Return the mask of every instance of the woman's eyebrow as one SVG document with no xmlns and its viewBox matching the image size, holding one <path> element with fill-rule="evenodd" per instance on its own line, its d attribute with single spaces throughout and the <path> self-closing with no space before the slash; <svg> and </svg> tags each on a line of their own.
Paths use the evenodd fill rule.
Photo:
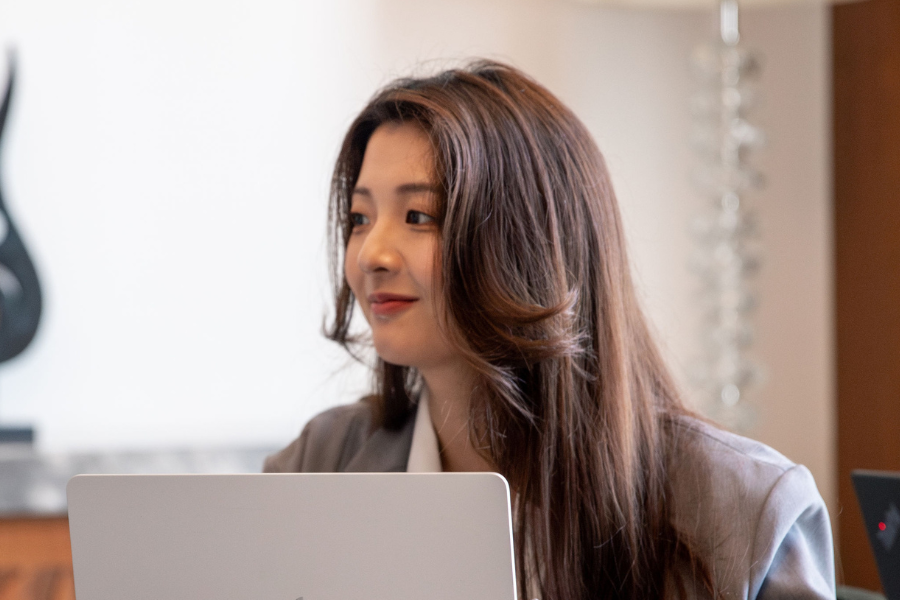
<svg viewBox="0 0 900 600">
<path fill-rule="evenodd" d="M 396 193 L 400 195 L 407 195 L 421 193 L 437 193 L 441 190 L 438 185 L 432 183 L 422 182 L 412 182 L 399 185 L 396 189 Z M 353 189 L 351 195 L 359 195 L 369 197 L 373 196 L 369 188 L 360 186 Z"/>
<path fill-rule="evenodd" d="M 398 186 L 396 190 L 398 194 L 433 193 L 437 193 L 440 187 L 432 183 L 422 182 L 417 183 L 408 183 Z"/>
</svg>

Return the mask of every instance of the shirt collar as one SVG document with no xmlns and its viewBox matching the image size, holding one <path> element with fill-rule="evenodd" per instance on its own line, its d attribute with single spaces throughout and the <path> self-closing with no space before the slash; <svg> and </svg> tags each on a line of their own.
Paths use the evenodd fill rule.
<svg viewBox="0 0 900 600">
<path fill-rule="evenodd" d="M 420 396 L 416 413 L 411 445 L 407 467 L 407 472 L 441 472 L 442 468 L 438 440 L 432 424 L 428 403 L 427 394 L 423 392 Z"/>
</svg>

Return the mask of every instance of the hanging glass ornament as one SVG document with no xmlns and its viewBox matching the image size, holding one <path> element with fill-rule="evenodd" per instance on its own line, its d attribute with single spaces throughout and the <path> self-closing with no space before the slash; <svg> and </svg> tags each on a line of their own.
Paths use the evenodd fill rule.
<svg viewBox="0 0 900 600">
<path fill-rule="evenodd" d="M 723 425 L 738 431 L 747 431 L 755 422 L 755 412 L 747 401 L 748 392 L 762 380 L 762 368 L 749 357 L 753 340 L 752 313 L 757 301 L 751 282 L 760 262 L 756 214 L 746 198 L 763 183 L 762 175 L 747 161 L 750 153 L 764 144 L 764 133 L 746 118 L 757 99 L 754 83 L 760 67 L 757 55 L 739 46 L 737 2 L 725 0 L 721 4 L 721 41 L 696 48 L 691 59 L 699 90 L 692 99 L 693 129 L 691 142 L 700 159 L 694 178 L 695 186 L 709 201 L 706 209 L 693 220 L 690 230 L 696 246 L 691 262 L 692 269 L 699 277 L 702 314 L 702 355 L 693 368 L 693 380 L 701 391 L 701 411 Z"/>
</svg>

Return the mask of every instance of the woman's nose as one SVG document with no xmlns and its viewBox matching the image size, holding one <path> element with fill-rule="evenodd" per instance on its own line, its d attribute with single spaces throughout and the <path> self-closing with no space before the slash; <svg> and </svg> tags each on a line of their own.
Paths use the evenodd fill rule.
<svg viewBox="0 0 900 600">
<path fill-rule="evenodd" d="M 381 271 L 394 271 L 398 269 L 401 261 L 396 242 L 396 236 L 392 233 L 390 224 L 376 221 L 367 234 L 360 249 L 358 257 L 359 268 L 364 272 L 371 273 Z"/>
</svg>

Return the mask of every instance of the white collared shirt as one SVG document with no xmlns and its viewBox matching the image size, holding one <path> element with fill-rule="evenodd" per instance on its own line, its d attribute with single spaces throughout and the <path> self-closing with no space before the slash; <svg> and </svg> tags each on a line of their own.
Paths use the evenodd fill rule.
<svg viewBox="0 0 900 600">
<path fill-rule="evenodd" d="M 422 393 L 419 400 L 418 405 L 407 466 L 407 472 L 417 472 L 421 473 L 436 472 L 442 472 L 442 466 L 438 441 L 431 419 L 426 393 Z"/>
</svg>

